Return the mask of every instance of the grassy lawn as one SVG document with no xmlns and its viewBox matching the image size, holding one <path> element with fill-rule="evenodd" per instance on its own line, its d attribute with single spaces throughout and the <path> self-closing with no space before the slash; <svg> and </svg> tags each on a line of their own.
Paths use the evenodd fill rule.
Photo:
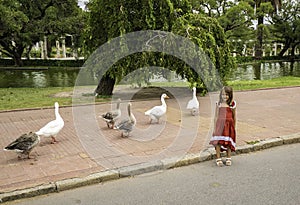
<svg viewBox="0 0 300 205">
<path fill-rule="evenodd" d="M 73 87 L 61 88 L 63 87 L 53 87 L 51 88 L 0 88 L 0 110 L 7 110 L 23 108 L 36 108 L 52 106 L 54 105 L 54 102 L 58 101 L 62 105 L 69 105 L 73 102 L 71 97 L 59 97 L 55 95 L 58 93 L 73 92 Z"/>
<path fill-rule="evenodd" d="M 300 77 L 295 77 L 287 76 L 285 77 L 281 77 L 268 80 L 261 80 L 241 81 L 230 81 L 229 80 L 228 85 L 233 87 L 234 90 L 253 90 L 257 89 L 276 88 L 294 86 L 300 86 Z"/>
<path fill-rule="evenodd" d="M 61 106 L 68 105 L 72 105 L 72 98 L 70 94 L 72 94 L 74 87 L 53 87 L 51 88 L 0 88 L 0 110 L 9 110 L 26 108 L 30 108 L 53 107 L 54 102 L 58 101 Z M 235 81 L 228 82 L 228 85 L 232 86 L 234 90 L 250 90 L 270 88 L 276 88 L 292 86 L 300 86 L 300 77 L 282 77 L 269 80 Z M 162 87 L 184 87 L 190 85 L 186 82 L 171 82 L 169 83 L 152 83 L 151 86 Z M 97 102 L 108 101 L 111 99 L 106 97 L 104 98 L 97 98 L 96 100 Z M 91 97 L 92 93 L 88 93 L 86 97 Z M 85 97 L 83 94 L 83 98 Z"/>
</svg>

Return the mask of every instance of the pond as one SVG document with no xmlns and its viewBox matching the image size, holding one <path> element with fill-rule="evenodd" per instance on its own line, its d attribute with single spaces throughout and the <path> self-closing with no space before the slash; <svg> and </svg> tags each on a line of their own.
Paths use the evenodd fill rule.
<svg viewBox="0 0 300 205">
<path fill-rule="evenodd" d="M 74 86 L 79 72 L 81 68 L 60 68 L 38 69 L 6 69 L 0 68 L 0 88 L 17 87 L 70 87 Z M 254 80 L 258 79 L 262 80 L 274 78 L 282 76 L 295 76 L 300 77 L 300 62 L 296 62 L 292 63 L 290 62 L 271 62 L 273 63 L 251 64 L 238 66 L 237 70 L 232 76 L 229 80 Z M 91 83 L 96 83 L 96 81 Z"/>
<path fill-rule="evenodd" d="M 298 61 L 296 62 L 270 62 L 253 64 L 249 64 L 239 65 L 237 69 L 231 77 L 230 80 L 264 80 L 285 76 L 291 76 L 300 77 L 300 62 Z"/>
<path fill-rule="evenodd" d="M 5 69 L 1 68 L 0 71 L 0 88 L 17 87 L 67 87 L 74 86 L 78 74 L 80 70 L 79 68 L 58 68 L 40 69 L 34 68 L 36 69 L 16 69 L 18 68 L 10 69 Z"/>
</svg>

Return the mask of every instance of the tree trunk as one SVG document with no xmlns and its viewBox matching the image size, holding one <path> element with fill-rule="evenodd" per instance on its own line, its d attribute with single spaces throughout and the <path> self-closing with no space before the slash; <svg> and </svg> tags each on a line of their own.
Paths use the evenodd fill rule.
<svg viewBox="0 0 300 205">
<path fill-rule="evenodd" d="M 260 62 L 258 63 L 253 64 L 254 74 L 255 78 L 253 79 L 257 80 L 261 80 L 261 63 Z"/>
<path fill-rule="evenodd" d="M 13 47 L 9 45 L 12 45 L 6 42 L 7 41 L 2 40 L 1 42 L 0 40 L 0 45 L 4 48 L 5 52 L 5 54 L 12 58 L 13 58 L 15 65 L 16 66 L 23 66 L 23 63 L 21 57 L 24 50 L 24 47 L 20 46 L 17 46 L 16 49 L 12 49 L 11 47 Z"/>
<path fill-rule="evenodd" d="M 262 51 L 263 39 L 263 29 L 261 25 L 263 25 L 263 18 L 264 18 L 263 16 L 259 16 L 258 18 L 257 31 L 257 40 L 255 44 L 255 58 L 257 59 L 261 59 L 262 55 Z"/>
<path fill-rule="evenodd" d="M 21 57 L 18 53 L 14 52 L 16 53 L 13 53 L 13 57 L 15 64 L 15 66 L 22 67 L 23 65 L 23 63 Z"/>
<path fill-rule="evenodd" d="M 115 83 L 115 79 L 112 78 L 108 75 L 104 75 L 100 80 L 98 85 L 95 91 L 95 94 L 100 95 L 112 95 L 113 90 Z"/>
<path fill-rule="evenodd" d="M 290 68 L 289 75 L 293 76 L 294 66 L 295 60 L 292 60 L 290 64 Z"/>
<path fill-rule="evenodd" d="M 46 38 L 47 46 L 47 58 L 51 58 L 52 47 L 52 43 L 50 39 L 48 38 Z"/>
<path fill-rule="evenodd" d="M 299 41 L 298 43 L 292 44 L 291 48 L 292 46 L 291 52 L 291 56 L 294 57 L 295 56 L 295 52 L 296 48 L 300 43 Z"/>
<path fill-rule="evenodd" d="M 286 51 L 287 51 L 290 46 L 291 45 L 286 43 L 284 46 L 284 47 L 280 52 L 278 55 L 278 56 L 282 57 Z"/>
<path fill-rule="evenodd" d="M 22 55 L 24 51 L 25 47 L 22 45 L 18 45 L 17 44 L 16 49 L 13 54 L 14 56 L 15 65 L 18 66 L 22 67 L 23 66 Z"/>
<path fill-rule="evenodd" d="M 294 58 L 295 54 L 295 47 L 292 47 L 291 52 L 291 56 L 293 56 Z"/>
</svg>

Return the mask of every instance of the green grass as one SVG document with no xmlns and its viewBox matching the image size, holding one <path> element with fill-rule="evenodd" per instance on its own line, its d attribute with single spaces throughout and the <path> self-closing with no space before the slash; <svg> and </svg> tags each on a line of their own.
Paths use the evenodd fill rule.
<svg viewBox="0 0 300 205">
<path fill-rule="evenodd" d="M 190 85 L 188 84 L 190 83 L 181 81 L 178 81 L 174 82 L 150 82 L 152 83 L 148 86 L 163 87 L 187 87 Z"/>
<path fill-rule="evenodd" d="M 54 102 L 58 101 L 61 106 L 67 106 L 72 105 L 72 97 L 68 96 L 60 95 L 66 93 L 72 93 L 74 88 L 72 87 L 53 87 L 51 88 L 0 88 L 0 111 L 8 110 L 28 108 L 32 108 L 53 107 Z M 281 77 L 276 79 L 266 80 L 238 81 L 229 81 L 228 85 L 232 86 L 235 91 L 240 90 L 251 90 L 271 88 L 276 88 L 294 86 L 300 86 L 300 77 Z M 171 82 L 169 83 L 151 83 L 150 87 L 151 86 L 162 87 L 184 87 L 190 85 L 186 82 Z M 84 98 L 92 97 L 92 93 L 84 93 L 92 89 L 87 87 L 82 96 L 84 102 Z M 96 98 L 96 102 L 110 101 L 110 97 Z"/>
<path fill-rule="evenodd" d="M 53 106 L 54 102 L 58 101 L 62 105 L 69 105 L 73 102 L 71 97 L 55 97 L 55 94 L 65 92 L 72 92 L 74 87 L 61 88 L 63 87 L 53 87 L 51 88 L 0 88 L 0 110 L 8 110 L 24 108 L 37 108 L 44 107 Z"/>
<path fill-rule="evenodd" d="M 245 81 L 247 80 L 241 81 L 230 81 L 229 80 L 228 85 L 233 87 L 234 90 L 254 90 L 259 89 L 276 88 L 285 87 L 296 86 L 300 86 L 300 78 L 298 77 L 287 76 L 285 77 L 281 77 L 268 80 L 253 80 Z"/>
<path fill-rule="evenodd" d="M 68 106 L 72 105 L 72 95 L 75 87 L 50 87 L 48 88 L 0 88 L 0 111 L 8 110 L 23 109 L 32 108 L 36 108 L 53 107 L 55 102 L 59 102 L 60 106 Z M 92 89 L 88 86 L 83 87 L 83 88 L 81 99 L 77 98 L 76 97 L 77 103 L 89 101 L 85 98 L 90 98 L 94 93 L 87 93 Z M 96 98 L 96 102 L 110 101 L 110 97 L 105 96 L 101 98 Z"/>
<path fill-rule="evenodd" d="M 246 143 L 252 145 L 256 144 L 260 142 L 259 140 L 254 140 L 256 141 L 245 141 Z"/>
</svg>

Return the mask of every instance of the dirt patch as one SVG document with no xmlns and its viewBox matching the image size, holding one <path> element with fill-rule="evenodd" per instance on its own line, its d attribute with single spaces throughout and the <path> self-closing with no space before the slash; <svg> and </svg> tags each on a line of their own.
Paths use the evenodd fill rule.
<svg viewBox="0 0 300 205">
<path fill-rule="evenodd" d="M 185 97 L 190 96 L 192 95 L 192 91 L 188 88 L 184 87 L 144 87 L 142 88 L 120 88 L 116 89 L 113 93 L 113 98 L 120 98 L 123 100 L 136 100 L 155 99 L 159 99 L 162 94 L 165 93 L 171 98 L 175 98 L 176 96 Z M 53 97 L 64 98 L 73 97 L 73 93 L 72 91 L 70 92 L 60 92 L 53 95 Z M 89 95 L 86 96 L 89 96 L 93 94 L 91 93 L 85 93 Z"/>
<path fill-rule="evenodd" d="M 190 89 L 183 87 L 142 87 L 144 88 L 136 89 L 121 89 L 114 92 L 114 97 L 129 100 L 133 100 L 152 99 L 159 99 L 162 94 L 165 93 L 171 98 L 174 98 L 179 96 L 182 97 L 191 96 L 192 91 Z"/>
<path fill-rule="evenodd" d="M 73 96 L 73 92 L 71 91 L 69 92 L 60 92 L 53 95 L 53 97 L 62 98 L 68 98 Z"/>
</svg>

